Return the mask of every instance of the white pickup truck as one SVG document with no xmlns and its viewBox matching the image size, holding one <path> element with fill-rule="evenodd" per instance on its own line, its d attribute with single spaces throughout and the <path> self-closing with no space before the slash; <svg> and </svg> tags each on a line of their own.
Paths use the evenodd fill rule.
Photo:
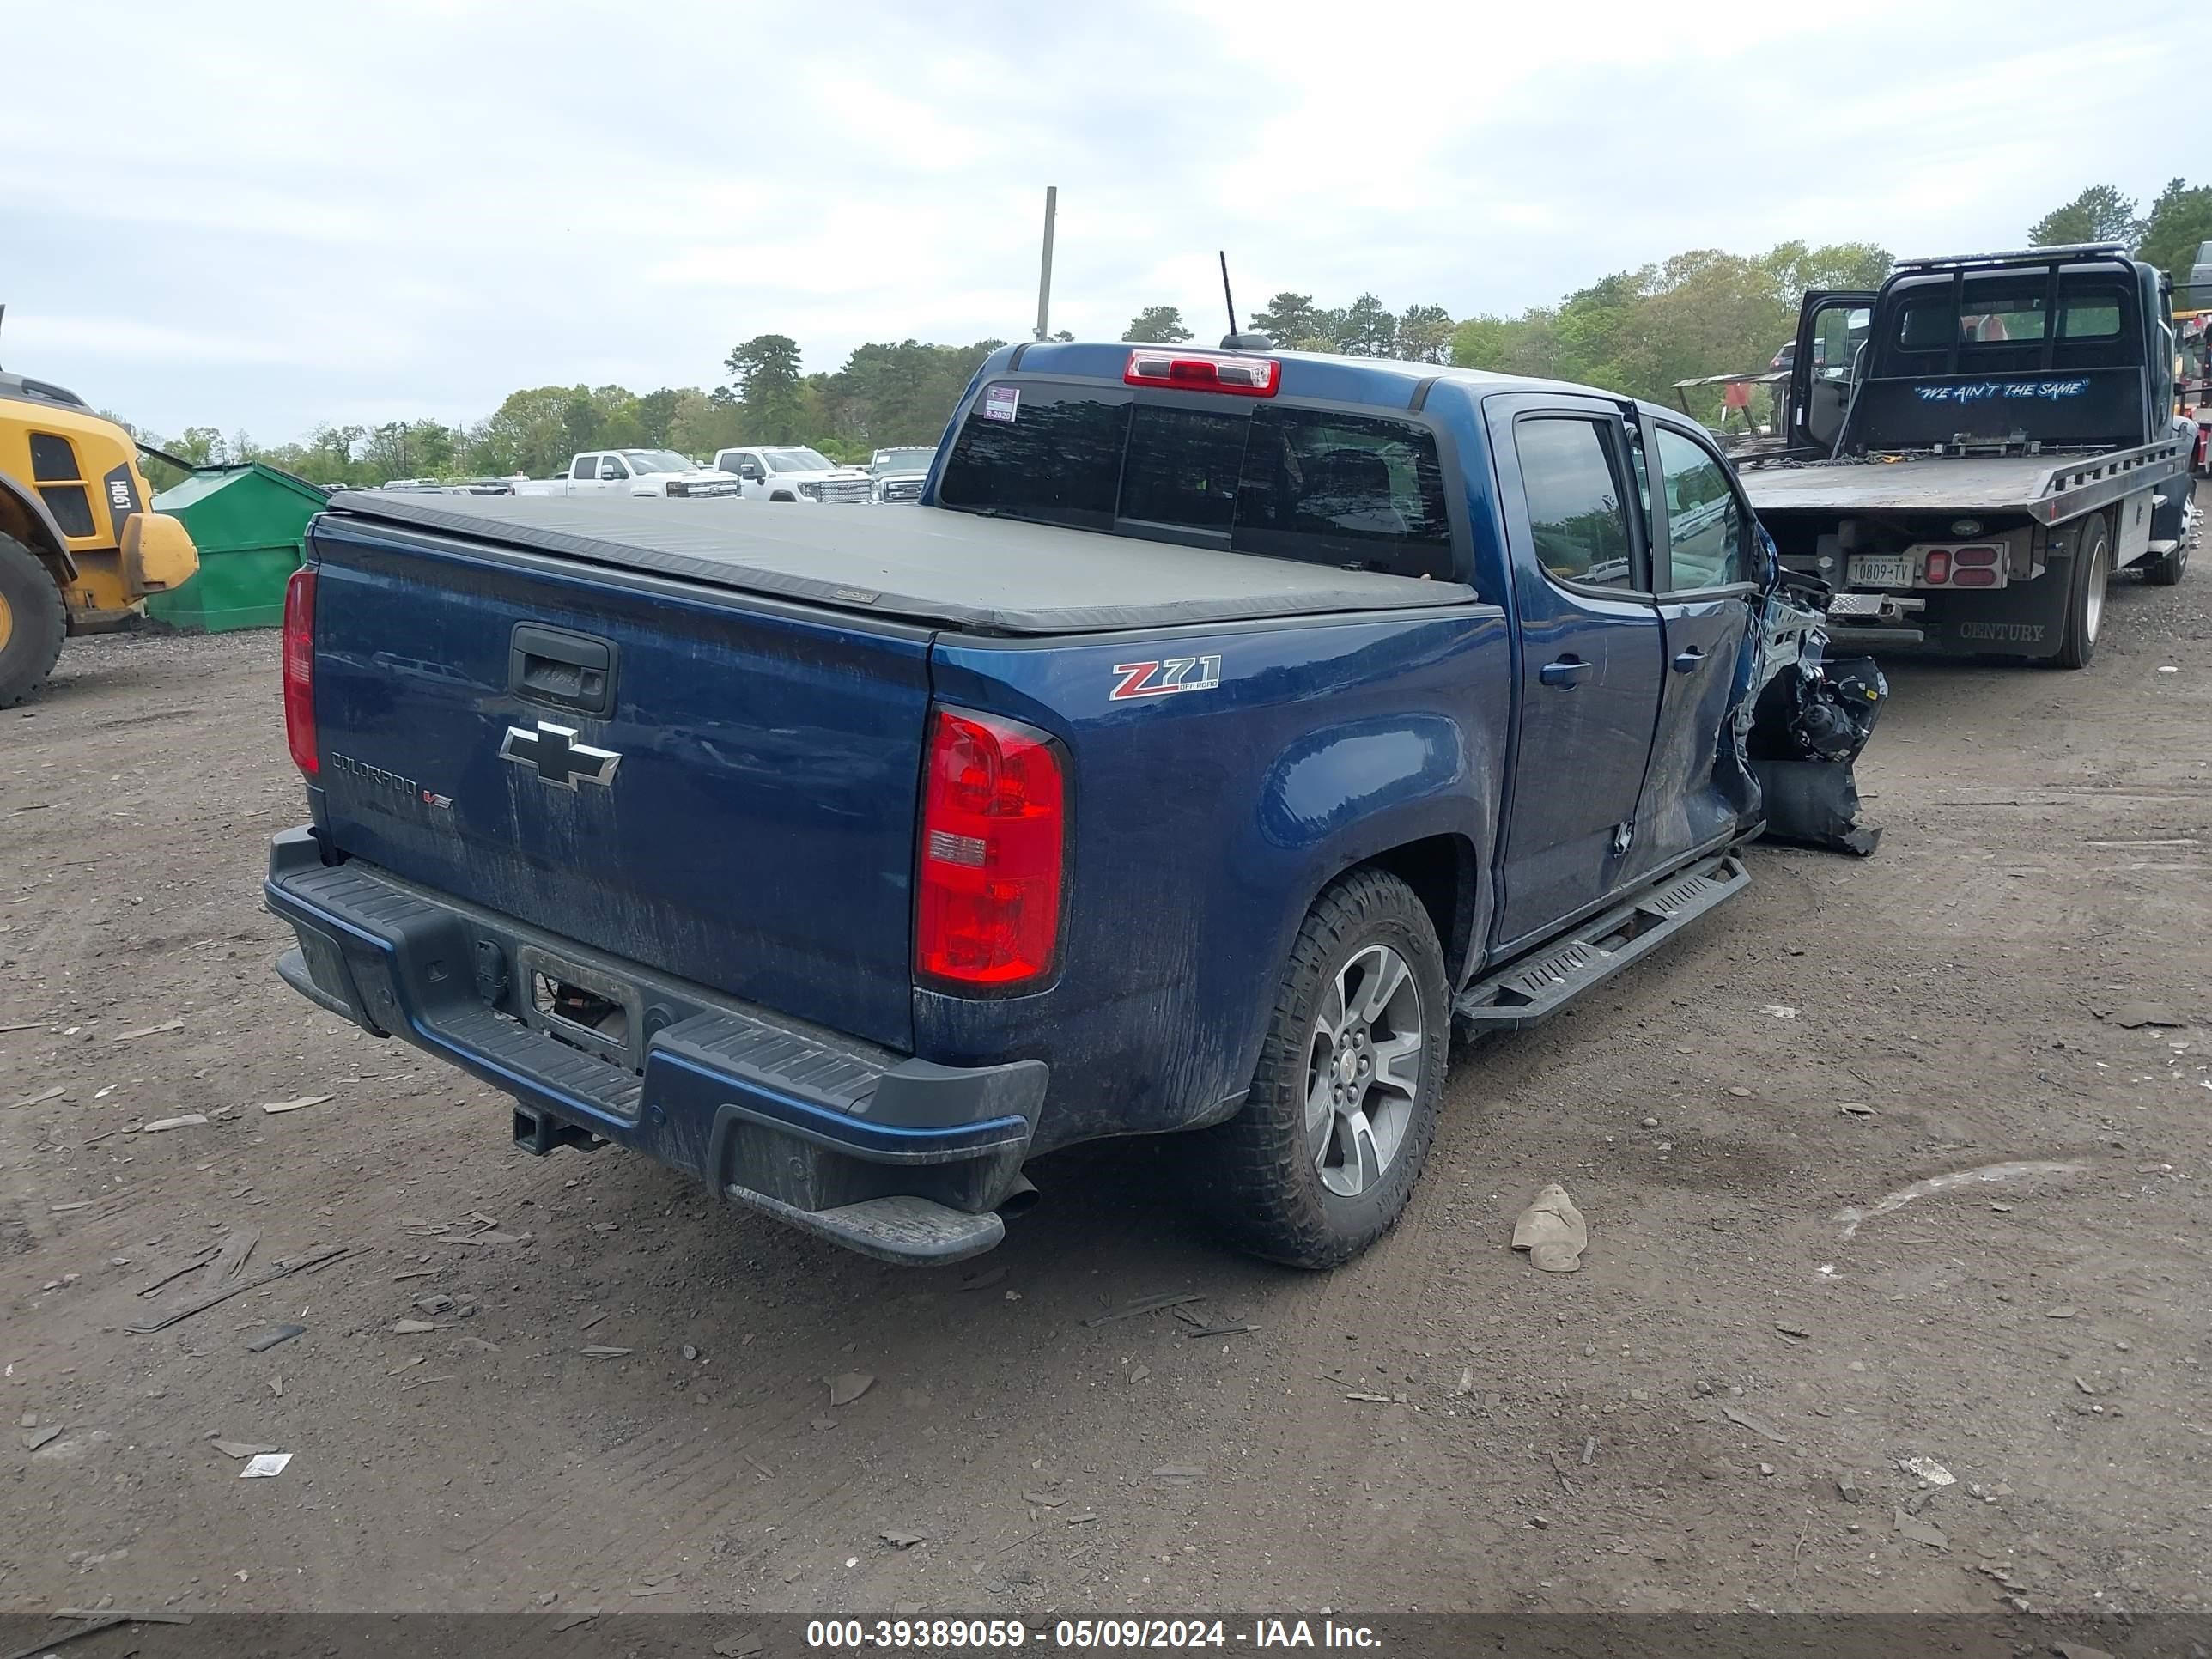
<svg viewBox="0 0 2212 1659">
<path fill-rule="evenodd" d="M 544 480 L 514 480 L 514 495 L 545 496 L 603 496 L 731 497 L 738 495 L 736 479 L 715 469 L 702 467 L 669 449 L 632 449 L 578 452 L 563 476 Z"/>
<path fill-rule="evenodd" d="M 866 504 L 873 498 L 873 480 L 860 468 L 838 465 L 816 450 L 804 446 L 757 446 L 720 450 L 714 464 L 721 471 L 736 476 L 746 497 L 787 502 L 809 501 L 829 504 Z"/>
<path fill-rule="evenodd" d="M 866 469 L 873 483 L 874 497 L 879 502 L 918 502 L 938 453 L 935 446 L 905 446 L 876 450 Z"/>
</svg>

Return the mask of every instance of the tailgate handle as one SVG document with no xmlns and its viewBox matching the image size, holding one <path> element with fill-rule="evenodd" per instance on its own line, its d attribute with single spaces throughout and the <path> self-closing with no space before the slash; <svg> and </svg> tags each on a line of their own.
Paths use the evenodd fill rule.
<svg viewBox="0 0 2212 1659">
<path fill-rule="evenodd" d="M 605 717 L 613 714 L 617 650 L 612 643 L 575 632 L 531 623 L 516 624 L 511 637 L 509 690 L 516 696 L 574 712 Z"/>
</svg>

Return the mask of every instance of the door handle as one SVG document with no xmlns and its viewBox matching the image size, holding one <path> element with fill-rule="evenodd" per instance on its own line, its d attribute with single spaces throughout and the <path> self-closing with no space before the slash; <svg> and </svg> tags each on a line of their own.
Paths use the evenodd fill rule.
<svg viewBox="0 0 2212 1659">
<path fill-rule="evenodd" d="M 1572 689 L 1589 670 L 1590 665 L 1587 661 L 1570 654 L 1540 668 L 1540 683 L 1546 686 L 1564 689 Z"/>
<path fill-rule="evenodd" d="M 1678 653 L 1672 660 L 1674 672 L 1686 674 L 1694 672 L 1705 660 L 1706 653 L 1703 647 L 1692 646 Z"/>
</svg>

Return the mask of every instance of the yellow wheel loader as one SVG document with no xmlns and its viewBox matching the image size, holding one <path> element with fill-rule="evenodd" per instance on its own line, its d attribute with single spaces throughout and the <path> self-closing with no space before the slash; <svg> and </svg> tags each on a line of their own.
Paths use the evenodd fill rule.
<svg viewBox="0 0 2212 1659">
<path fill-rule="evenodd" d="M 66 635 L 119 629 L 137 623 L 149 593 L 179 586 L 198 568 L 198 551 L 180 520 L 150 510 L 149 487 L 137 465 L 137 446 L 129 432 L 64 388 L 18 374 L 0 372 L 0 709 L 34 696 L 48 679 Z"/>
</svg>

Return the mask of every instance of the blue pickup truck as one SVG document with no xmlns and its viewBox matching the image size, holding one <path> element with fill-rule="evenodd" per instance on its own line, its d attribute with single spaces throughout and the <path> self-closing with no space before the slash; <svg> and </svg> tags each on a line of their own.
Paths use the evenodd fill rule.
<svg viewBox="0 0 2212 1659">
<path fill-rule="evenodd" d="M 1678 414 L 1582 387 L 1387 362 L 1228 349 L 1043 343 L 1000 349 L 967 390 L 915 511 L 848 516 L 775 513 L 755 505 L 340 495 L 315 522 L 285 610 L 283 704 L 313 821 L 274 840 L 264 897 L 298 933 L 277 971 L 315 1004 L 451 1061 L 514 1097 L 515 1140 L 532 1152 L 619 1144 L 676 1165 L 737 1202 L 884 1259 L 950 1262 L 1000 1243 L 1037 1154 L 1095 1137 L 1180 1132 L 1173 1159 L 1231 1239 L 1268 1258 L 1317 1268 L 1349 1259 L 1399 1215 L 1434 1137 L 1452 1035 L 1531 1023 L 1747 886 L 1737 849 L 1762 823 L 1746 748 L 1755 701 L 1813 619 L 1778 592 L 1772 550 L 1709 434 Z"/>
</svg>

